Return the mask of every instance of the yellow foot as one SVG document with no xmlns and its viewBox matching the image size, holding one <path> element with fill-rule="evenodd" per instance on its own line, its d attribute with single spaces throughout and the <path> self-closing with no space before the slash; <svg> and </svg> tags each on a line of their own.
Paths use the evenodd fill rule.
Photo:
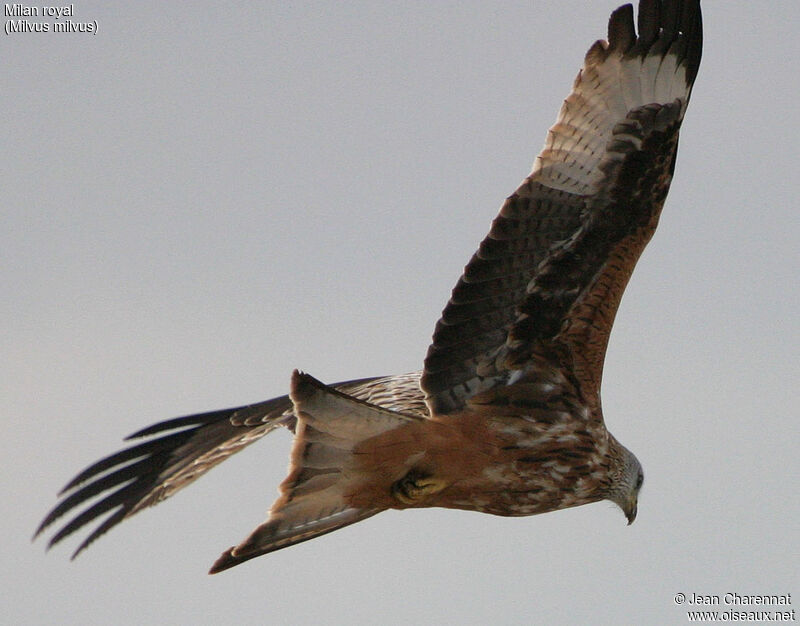
<svg viewBox="0 0 800 626">
<path fill-rule="evenodd" d="M 401 502 L 407 505 L 411 505 L 418 504 L 422 499 L 439 492 L 444 489 L 447 485 L 446 481 L 440 480 L 416 470 L 412 470 L 405 476 L 392 485 L 392 494 Z"/>
</svg>

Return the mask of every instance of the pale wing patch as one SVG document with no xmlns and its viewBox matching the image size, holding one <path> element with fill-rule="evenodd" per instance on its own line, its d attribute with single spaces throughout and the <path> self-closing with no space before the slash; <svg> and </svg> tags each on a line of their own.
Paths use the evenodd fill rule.
<svg viewBox="0 0 800 626">
<path fill-rule="evenodd" d="M 616 126 L 625 119 L 630 111 L 648 104 L 667 104 L 679 99 L 683 110 L 686 106 L 690 89 L 686 82 L 686 67 L 678 64 L 677 55 L 668 53 L 664 57 L 659 54 L 627 56 L 621 52 L 608 50 L 608 43 L 600 40 L 589 52 L 568 96 L 563 103 L 555 124 L 550 129 L 542 152 L 536 157 L 530 179 L 557 189 L 583 195 L 591 195 L 597 192 L 606 177 L 599 165 L 607 155 L 608 143 Z"/>
</svg>

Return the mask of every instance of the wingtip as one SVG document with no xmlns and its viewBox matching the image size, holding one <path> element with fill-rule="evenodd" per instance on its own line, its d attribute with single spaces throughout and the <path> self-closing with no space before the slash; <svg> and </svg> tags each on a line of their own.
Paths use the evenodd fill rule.
<svg viewBox="0 0 800 626">
<path fill-rule="evenodd" d="M 623 53 L 633 46 L 636 41 L 636 33 L 634 25 L 634 10 L 632 4 L 625 4 L 613 11 L 609 19 L 608 28 L 608 42 L 610 50 L 618 51 Z"/>
<path fill-rule="evenodd" d="M 687 82 L 692 86 L 698 73 L 702 56 L 703 44 L 703 27 L 702 10 L 700 4 L 700 0 L 690 0 L 686 17 L 688 23 L 686 27 L 689 38 L 687 57 Z"/>
<path fill-rule="evenodd" d="M 45 519 L 36 529 L 34 533 L 31 538 L 31 542 L 35 542 L 38 538 L 49 525 L 44 522 L 48 521 Z M 48 545 L 46 549 L 50 549 Z"/>
</svg>

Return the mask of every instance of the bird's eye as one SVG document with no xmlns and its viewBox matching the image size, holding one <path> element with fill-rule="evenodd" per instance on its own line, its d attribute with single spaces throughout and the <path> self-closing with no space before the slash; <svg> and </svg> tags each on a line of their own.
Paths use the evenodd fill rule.
<svg viewBox="0 0 800 626">
<path fill-rule="evenodd" d="M 637 490 L 640 489 L 643 483 L 643 473 L 639 472 L 638 477 L 637 475 L 636 488 Z"/>
</svg>

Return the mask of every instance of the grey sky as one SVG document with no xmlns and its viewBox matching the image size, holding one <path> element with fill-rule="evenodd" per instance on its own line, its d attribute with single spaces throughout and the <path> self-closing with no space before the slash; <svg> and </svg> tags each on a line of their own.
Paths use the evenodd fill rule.
<svg viewBox="0 0 800 626">
<path fill-rule="evenodd" d="M 676 177 L 658 229 L 626 292 L 611 339 L 603 390 L 605 421 L 644 464 L 647 479 L 633 526 L 608 502 L 519 520 L 444 510 L 393 512 L 208 578 L 210 562 L 262 520 L 285 473 L 290 437 L 283 432 L 257 443 L 175 498 L 122 524 L 74 562 L 67 560 L 75 541 L 50 552 L 28 540 L 64 483 L 85 465 L 122 447 L 122 437 L 159 419 L 266 399 L 286 392 L 291 368 L 300 367 L 326 382 L 418 369 L 450 289 L 505 198 L 528 172 L 589 45 L 601 36 L 614 0 L 553 2 L 238 4 L 76 3 L 74 21 L 98 20 L 99 34 L 18 34 L 2 37 L 3 206 L 0 221 L 0 394 L 4 555 L 0 578 L 7 623 L 373 623 L 684 623 L 687 609 L 673 605 L 675 593 L 800 594 L 797 559 L 800 548 L 798 393 L 798 81 L 800 3 L 705 1 L 705 53 L 681 137 Z"/>
</svg>

